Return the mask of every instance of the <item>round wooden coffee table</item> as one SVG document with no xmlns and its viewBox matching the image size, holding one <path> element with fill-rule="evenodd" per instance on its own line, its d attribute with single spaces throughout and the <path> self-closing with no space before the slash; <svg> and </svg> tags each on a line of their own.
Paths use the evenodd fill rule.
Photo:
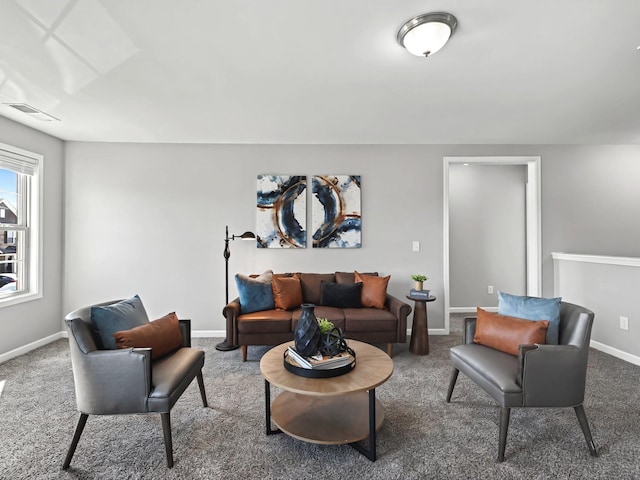
<svg viewBox="0 0 640 480">
<path fill-rule="evenodd" d="M 288 342 L 277 346 L 267 352 L 260 361 L 260 369 L 265 381 L 266 435 L 282 432 L 303 441 L 322 444 L 349 444 L 372 460 L 376 461 L 376 431 L 382 424 L 384 417 L 383 405 L 375 398 L 375 388 L 384 383 L 393 373 L 393 363 L 390 357 L 379 348 L 354 340 L 348 340 L 348 344 L 356 353 L 356 367 L 347 374 L 330 378 L 309 378 L 296 375 L 286 370 L 283 364 L 284 351 L 294 342 Z M 270 384 L 284 390 L 271 404 Z M 368 449 L 360 441 L 368 439 Z M 271 429 L 271 420 L 279 428 Z"/>
</svg>

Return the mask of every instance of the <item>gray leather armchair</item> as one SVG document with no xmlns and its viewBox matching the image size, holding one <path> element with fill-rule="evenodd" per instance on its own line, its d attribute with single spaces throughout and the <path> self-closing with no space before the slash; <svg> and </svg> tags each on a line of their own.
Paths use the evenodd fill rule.
<svg viewBox="0 0 640 480">
<path fill-rule="evenodd" d="M 80 416 L 72 442 L 63 465 L 63 470 L 68 468 L 89 415 L 105 415 L 147 413 L 161 413 L 167 464 L 170 469 L 173 465 L 173 459 L 170 414 L 170 410 L 195 377 L 198 383 L 203 405 L 208 407 L 202 374 L 204 362 L 204 352 L 190 347 L 191 339 L 190 320 L 179 320 L 184 344 L 171 353 L 155 360 L 151 360 L 151 348 L 133 348 L 114 350 L 99 350 L 94 328 L 91 321 L 91 305 L 69 313 L 65 318 L 69 339 L 75 387 L 77 408 Z M 98 305 L 109 305 L 118 301 L 110 301 Z"/>
<path fill-rule="evenodd" d="M 518 357 L 473 342 L 477 318 L 466 318 L 463 331 L 464 344 L 450 348 L 450 359 L 453 367 L 446 399 L 449 404 L 460 370 L 495 400 L 501 407 L 498 454 L 497 461 L 503 462 L 511 407 L 573 407 L 592 456 L 597 454 L 583 406 L 589 345 L 594 313 L 582 307 L 564 302 L 561 306 L 559 334 L 559 345 L 520 345 Z"/>
</svg>

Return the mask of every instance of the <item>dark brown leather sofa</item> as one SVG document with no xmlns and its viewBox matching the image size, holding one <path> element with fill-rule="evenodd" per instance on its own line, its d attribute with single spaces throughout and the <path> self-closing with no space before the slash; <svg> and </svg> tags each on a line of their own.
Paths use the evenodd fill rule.
<svg viewBox="0 0 640 480">
<path fill-rule="evenodd" d="M 316 305 L 315 312 L 316 317 L 324 317 L 343 330 L 346 338 L 372 343 L 386 343 L 388 356 L 392 356 L 392 343 L 406 343 L 407 316 L 411 313 L 411 307 L 399 299 L 387 293 L 384 309 L 370 308 L 339 308 L 320 305 L 321 291 L 321 282 L 355 283 L 354 272 L 337 272 L 335 273 L 296 273 L 302 288 L 303 303 L 311 303 Z M 227 340 L 230 345 L 239 345 L 242 349 L 242 360 L 247 361 L 247 346 L 252 345 L 276 345 L 293 339 L 293 334 L 302 311 L 299 307 L 292 310 L 265 310 L 240 315 L 240 302 L 237 297 L 224 307 L 223 313 L 227 321 Z M 294 274 L 277 274 L 290 276 Z"/>
</svg>

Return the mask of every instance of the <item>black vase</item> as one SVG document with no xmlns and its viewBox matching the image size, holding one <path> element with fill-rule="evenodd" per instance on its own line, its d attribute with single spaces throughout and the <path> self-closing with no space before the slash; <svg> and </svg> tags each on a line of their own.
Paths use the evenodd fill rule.
<svg viewBox="0 0 640 480">
<path fill-rule="evenodd" d="M 302 312 L 295 331 L 294 336 L 295 349 L 300 354 L 304 356 L 310 356 L 315 355 L 318 351 L 321 338 L 320 328 L 314 313 L 315 304 L 301 304 Z"/>
</svg>

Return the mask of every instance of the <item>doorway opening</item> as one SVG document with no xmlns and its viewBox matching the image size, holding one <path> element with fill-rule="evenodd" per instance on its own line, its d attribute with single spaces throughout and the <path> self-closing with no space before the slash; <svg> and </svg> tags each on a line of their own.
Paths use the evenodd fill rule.
<svg viewBox="0 0 640 480">
<path fill-rule="evenodd" d="M 451 165 L 460 164 L 489 165 L 526 165 L 527 179 L 525 190 L 526 258 L 526 291 L 528 296 L 539 296 L 541 291 L 541 223 L 540 212 L 541 208 L 540 195 L 540 157 L 444 157 L 444 199 L 443 226 L 444 266 L 443 270 L 444 302 L 444 334 L 450 334 L 450 269 L 449 180 L 449 169 Z"/>
</svg>

